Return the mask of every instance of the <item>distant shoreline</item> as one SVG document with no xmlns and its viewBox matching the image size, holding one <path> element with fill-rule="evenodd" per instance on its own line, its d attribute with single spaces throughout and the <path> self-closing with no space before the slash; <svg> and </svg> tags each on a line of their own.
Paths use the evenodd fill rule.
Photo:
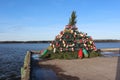
<svg viewBox="0 0 120 80">
<path fill-rule="evenodd" d="M 52 41 L 0 41 L 0 43 L 50 43 Z"/>
<path fill-rule="evenodd" d="M 0 41 L 0 43 L 49 43 L 53 40 L 43 40 L 41 41 Z M 98 43 L 105 42 L 120 42 L 120 40 L 94 40 L 94 42 L 100 42 Z"/>
<path fill-rule="evenodd" d="M 94 40 L 94 42 L 120 42 L 120 40 L 115 40 L 109 39 L 103 40 L 105 39 L 101 40 L 103 39 L 99 40 Z"/>
</svg>

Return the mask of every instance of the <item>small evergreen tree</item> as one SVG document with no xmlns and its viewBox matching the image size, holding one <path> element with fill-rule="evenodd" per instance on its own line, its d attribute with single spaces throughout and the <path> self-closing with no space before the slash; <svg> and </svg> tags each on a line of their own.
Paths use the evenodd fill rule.
<svg viewBox="0 0 120 80">
<path fill-rule="evenodd" d="M 69 25 L 73 26 L 77 23 L 76 19 L 77 15 L 76 17 L 76 12 L 74 10 L 71 15 L 71 18 L 69 20 Z"/>
</svg>

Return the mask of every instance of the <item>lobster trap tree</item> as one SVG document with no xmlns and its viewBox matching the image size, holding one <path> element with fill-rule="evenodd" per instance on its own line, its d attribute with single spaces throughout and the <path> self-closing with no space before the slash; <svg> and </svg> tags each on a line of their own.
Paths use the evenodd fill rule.
<svg viewBox="0 0 120 80">
<path fill-rule="evenodd" d="M 89 57 L 87 56 L 91 55 L 91 53 L 97 50 L 93 40 L 92 37 L 87 35 L 87 33 L 82 32 L 78 31 L 78 28 L 76 26 L 77 20 L 76 22 L 77 15 L 76 17 L 76 13 L 77 12 L 73 11 L 69 20 L 68 26 L 67 24 L 64 29 L 65 30 L 63 30 L 54 38 L 56 39 L 51 42 L 49 48 L 47 49 L 53 52 L 53 53 L 59 53 L 59 54 L 56 55 L 59 55 L 60 54 L 63 56 L 67 56 L 65 55 L 64 54 L 68 54 L 65 52 L 69 52 L 68 53 L 69 56 L 70 52 L 76 52 L 80 51 L 81 48 L 84 54 L 84 57 Z M 61 53 L 65 53 L 63 54 L 62 55 Z M 93 54 L 95 54 L 94 52 Z"/>
</svg>

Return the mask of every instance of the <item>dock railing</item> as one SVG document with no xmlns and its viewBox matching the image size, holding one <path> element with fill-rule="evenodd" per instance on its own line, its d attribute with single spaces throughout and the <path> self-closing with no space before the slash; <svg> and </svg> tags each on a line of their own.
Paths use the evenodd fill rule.
<svg viewBox="0 0 120 80">
<path fill-rule="evenodd" d="M 30 80 L 30 70 L 31 58 L 31 52 L 29 51 L 28 50 L 24 60 L 24 64 L 22 68 L 21 69 L 21 80 Z"/>
</svg>

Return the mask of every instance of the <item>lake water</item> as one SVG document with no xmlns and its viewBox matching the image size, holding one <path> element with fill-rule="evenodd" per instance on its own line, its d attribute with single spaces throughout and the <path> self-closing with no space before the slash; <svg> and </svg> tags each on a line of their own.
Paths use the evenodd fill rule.
<svg viewBox="0 0 120 80">
<path fill-rule="evenodd" d="M 18 80 L 18 79 L 20 76 L 20 70 L 23 65 L 24 58 L 27 51 L 32 50 L 39 50 L 43 49 L 42 50 L 46 49 L 49 45 L 48 43 L 24 43 L 26 44 L 20 43 L 12 43 L 8 44 L 0 44 L 0 80 Z M 120 41 L 119 43 L 115 43 L 111 42 L 112 43 L 95 43 L 97 48 L 120 48 Z"/>
<path fill-rule="evenodd" d="M 47 46 L 50 44 L 44 44 L 46 43 L 42 44 L 18 44 L 14 43 L 16 44 L 0 44 L 0 80 L 15 80 L 14 78 L 16 77 L 16 79 L 17 80 L 18 77 L 20 77 L 20 72 L 21 68 L 23 65 L 24 58 L 27 51 L 32 50 L 39 50 L 47 48 Z"/>
<path fill-rule="evenodd" d="M 120 42 L 105 42 L 103 43 L 95 43 L 96 47 L 100 49 L 103 48 L 120 48 Z"/>
</svg>

